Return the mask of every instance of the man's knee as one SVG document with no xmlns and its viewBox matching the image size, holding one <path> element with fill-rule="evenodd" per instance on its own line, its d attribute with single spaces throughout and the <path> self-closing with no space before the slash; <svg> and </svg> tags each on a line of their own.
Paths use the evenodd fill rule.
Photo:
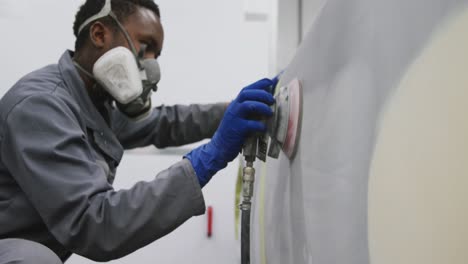
<svg viewBox="0 0 468 264">
<path fill-rule="evenodd" d="M 41 244 L 31 241 L 20 239 L 5 239 L 0 241 L 0 264 L 14 263 L 23 264 L 62 264 L 61 260 L 58 257 L 53 251 Z"/>
</svg>

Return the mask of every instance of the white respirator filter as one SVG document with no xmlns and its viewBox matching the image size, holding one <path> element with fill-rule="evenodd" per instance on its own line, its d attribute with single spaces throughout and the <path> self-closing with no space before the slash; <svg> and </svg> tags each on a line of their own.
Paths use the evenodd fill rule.
<svg viewBox="0 0 468 264">
<path fill-rule="evenodd" d="M 127 104 L 139 97 L 143 93 L 143 88 L 140 75 L 140 71 L 134 56 L 130 50 L 124 47 L 117 47 L 110 50 L 99 58 L 94 65 L 93 70 L 93 74 L 95 78 L 112 97 L 118 102 L 122 104 Z"/>
</svg>

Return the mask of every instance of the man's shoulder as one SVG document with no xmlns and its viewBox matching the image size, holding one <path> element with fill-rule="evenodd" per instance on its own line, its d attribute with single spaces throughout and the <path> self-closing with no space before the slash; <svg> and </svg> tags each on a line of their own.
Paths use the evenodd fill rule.
<svg viewBox="0 0 468 264">
<path fill-rule="evenodd" d="M 64 87 L 65 87 L 65 83 L 59 69 L 58 65 L 53 64 L 32 72 L 26 75 L 17 82 L 0 100 L 0 119 L 4 120 L 13 109 L 22 102 L 31 98 L 46 97 L 50 100 L 55 100 L 67 103 L 68 104 L 73 104 L 72 99 Z"/>
</svg>

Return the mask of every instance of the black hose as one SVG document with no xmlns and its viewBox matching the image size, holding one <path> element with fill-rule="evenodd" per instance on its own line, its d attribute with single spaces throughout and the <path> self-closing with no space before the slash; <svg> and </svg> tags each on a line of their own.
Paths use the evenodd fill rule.
<svg viewBox="0 0 468 264">
<path fill-rule="evenodd" d="M 250 264 L 250 217 L 251 211 L 249 210 L 242 210 L 241 231 L 241 264 Z"/>
</svg>

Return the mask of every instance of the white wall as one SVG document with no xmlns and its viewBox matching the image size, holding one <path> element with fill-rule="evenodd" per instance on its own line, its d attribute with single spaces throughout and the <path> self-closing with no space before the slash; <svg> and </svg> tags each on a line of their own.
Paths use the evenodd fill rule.
<svg viewBox="0 0 468 264">
<path fill-rule="evenodd" d="M 271 10 L 272 18 L 270 24 L 271 32 L 270 36 L 269 59 L 269 72 L 274 74 L 286 68 L 292 59 L 296 51 L 301 39 L 300 30 L 300 14 L 301 0 L 272 0 Z"/>
<path fill-rule="evenodd" d="M 66 48 L 72 48 L 74 41 L 72 30 L 72 25 L 74 18 L 73 10 L 77 8 L 79 1 L 75 0 L 61 1 L 43 0 L 45 1 L 21 0 L 0 0 L 0 33 L 2 37 L 0 44 L 0 94 L 2 95 L 23 75 L 33 70 L 51 63 L 57 62 L 60 56 Z"/>
<path fill-rule="evenodd" d="M 326 0 L 270 0 L 270 17 L 269 24 L 271 29 L 269 37 L 271 41 L 269 43 L 269 70 L 270 74 L 276 74 L 287 67 L 296 53 L 297 49 L 309 31 L 319 12 L 326 2 Z"/>
<path fill-rule="evenodd" d="M 154 97 L 155 104 L 230 101 L 242 87 L 257 79 L 265 77 L 268 71 L 268 52 L 270 27 L 267 21 L 248 22 L 244 20 L 244 4 L 240 1 L 218 0 L 193 1 L 189 0 L 159 0 L 166 37 L 163 54 L 160 60 L 163 73 L 159 91 Z M 0 95 L 4 94 L 21 76 L 44 65 L 57 62 L 64 50 L 73 48 L 74 38 L 72 32 L 73 17 L 82 0 L 0 0 L 0 32 L 3 40 L 0 44 Z M 206 220 L 204 216 L 191 219 L 179 229 L 166 237 L 126 258 L 112 263 L 237 263 L 239 259 L 238 243 L 234 238 L 234 186 L 238 162 L 234 162 L 231 166 L 217 175 L 204 190 L 206 204 L 214 206 L 214 235 L 212 239 L 206 239 Z M 129 187 L 139 180 L 151 180 L 157 172 L 180 160 L 181 156 L 149 149 L 126 154 L 119 169 L 115 185 L 117 189 Z M 74 255 L 67 263 L 78 264 L 92 262 Z M 175 153 L 184 153 L 185 149 Z"/>
</svg>

